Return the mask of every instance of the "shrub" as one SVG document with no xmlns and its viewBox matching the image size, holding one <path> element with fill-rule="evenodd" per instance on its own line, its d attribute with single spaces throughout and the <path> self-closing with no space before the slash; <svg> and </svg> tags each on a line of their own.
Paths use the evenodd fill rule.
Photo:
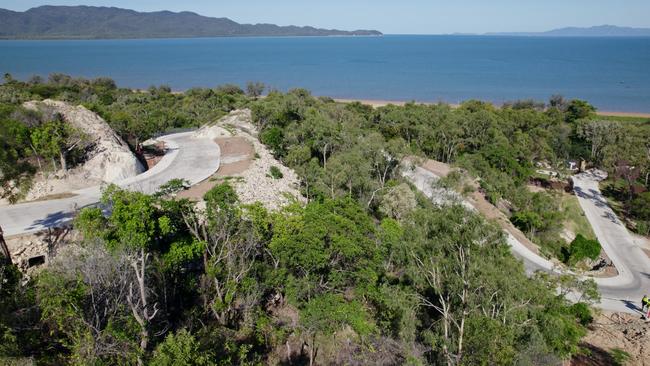
<svg viewBox="0 0 650 366">
<path fill-rule="evenodd" d="M 593 317 L 589 306 L 585 303 L 580 302 L 575 304 L 571 306 L 571 310 L 574 315 L 581 325 L 586 326 L 593 322 Z"/>
<path fill-rule="evenodd" d="M 650 221 L 650 192 L 643 192 L 639 196 L 632 201 L 631 206 L 631 211 L 633 216 L 638 219 L 646 221 Z"/>
<path fill-rule="evenodd" d="M 574 264 L 586 258 L 594 260 L 598 258 L 600 254 L 601 250 L 601 246 L 597 240 L 590 240 L 586 238 L 580 234 L 578 234 L 571 244 L 567 252 L 566 251 L 565 263 Z"/>
<path fill-rule="evenodd" d="M 283 174 L 277 166 L 271 166 L 270 171 L 270 176 L 275 179 L 279 179 L 283 178 Z"/>
<path fill-rule="evenodd" d="M 270 128 L 263 131 L 260 135 L 260 141 L 271 149 L 276 157 L 283 156 L 284 152 L 284 138 L 282 129 L 274 126 Z"/>
<path fill-rule="evenodd" d="M 635 229 L 636 233 L 640 235 L 646 236 L 650 235 L 650 221 L 638 221 L 636 226 Z"/>
<path fill-rule="evenodd" d="M 229 204 L 234 204 L 237 200 L 236 193 L 230 184 L 224 183 L 216 186 L 211 189 L 203 196 L 206 201 L 210 200 L 214 200 L 219 202 L 223 202 Z"/>
<path fill-rule="evenodd" d="M 516 227 L 532 236 L 534 236 L 535 231 L 540 228 L 543 224 L 542 218 L 535 212 L 527 211 L 516 212 L 511 218 L 511 221 Z"/>
<path fill-rule="evenodd" d="M 156 347 L 150 365 L 158 366 L 185 365 L 210 365 L 214 364 L 210 360 L 210 355 L 204 351 L 200 350 L 198 341 L 186 330 L 182 330 L 177 333 L 168 335 L 163 342 Z"/>
<path fill-rule="evenodd" d="M 159 190 L 153 195 L 157 197 L 162 197 L 175 194 L 181 191 L 188 189 L 190 186 L 190 182 L 184 179 L 173 179 L 160 186 Z"/>
</svg>

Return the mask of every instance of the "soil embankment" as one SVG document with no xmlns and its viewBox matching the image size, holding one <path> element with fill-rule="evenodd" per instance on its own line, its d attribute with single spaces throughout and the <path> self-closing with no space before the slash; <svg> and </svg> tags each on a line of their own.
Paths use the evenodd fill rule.
<svg viewBox="0 0 650 366">
<path fill-rule="evenodd" d="M 613 365 L 618 364 L 631 365 L 650 365 L 650 322 L 645 321 L 638 316 L 624 313 L 613 313 L 605 312 L 595 318 L 594 322 L 590 326 L 589 332 L 583 340 L 582 347 L 589 351 L 581 355 L 574 356 L 571 366 Z"/>
<path fill-rule="evenodd" d="M 480 191 L 476 190 L 466 197 L 470 204 L 486 218 L 490 220 L 495 220 L 501 228 L 509 233 L 528 249 L 534 253 L 539 254 L 539 247 L 533 243 L 518 229 L 513 225 L 503 212 L 487 201 L 484 195 Z M 447 164 L 432 160 L 426 160 L 422 162 L 421 167 L 440 177 L 446 177 L 453 169 Z"/>
<path fill-rule="evenodd" d="M 466 197 L 466 201 L 486 218 L 490 220 L 494 220 L 501 228 L 509 234 L 528 250 L 536 255 L 541 256 L 540 247 L 531 241 L 526 235 L 513 225 L 505 213 L 488 201 L 484 194 L 478 188 L 478 184 L 474 183 L 473 186 L 474 190 Z M 445 177 L 453 170 L 449 165 L 433 160 L 425 160 L 419 165 L 424 169 L 434 174 L 439 177 Z M 585 272 L 584 275 L 596 278 L 603 278 L 614 277 L 618 275 L 617 269 L 612 265 L 608 265 L 598 270 L 594 271 Z M 606 252 L 602 250 L 601 258 L 606 263 L 613 263 Z M 556 259 L 552 258 L 549 260 L 557 266 L 562 267 L 562 263 Z"/>
</svg>

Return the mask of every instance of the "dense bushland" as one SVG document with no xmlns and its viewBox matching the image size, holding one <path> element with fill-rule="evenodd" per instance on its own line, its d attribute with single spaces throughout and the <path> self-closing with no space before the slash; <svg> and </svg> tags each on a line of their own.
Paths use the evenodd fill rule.
<svg viewBox="0 0 650 366">
<path fill-rule="evenodd" d="M 7 147 L 0 155 L 3 182 L 28 181 L 42 155 L 28 146 L 33 132 L 43 124 L 29 125 L 20 106 L 23 101 L 49 97 L 83 104 L 99 113 L 132 145 L 159 132 L 211 122 L 234 108 L 250 107 L 262 141 L 300 175 L 302 192 L 309 203 L 291 205 L 275 213 L 256 205 L 241 205 L 232 187 L 223 183 L 206 194 L 205 210 L 172 196 L 184 184 L 174 181 L 159 195 L 149 196 L 108 188 L 103 202 L 112 207 L 112 216 L 104 217 L 99 209 L 83 209 L 74 225 L 86 238 L 76 250 L 64 251 L 50 265 L 23 284 L 13 266 L 3 265 L 0 292 L 0 355 L 7 360 L 31 357 L 44 364 L 307 364 L 555 364 L 580 350 L 578 345 L 591 316 L 587 304 L 598 297 L 593 282 L 583 283 L 571 277 L 526 276 L 521 263 L 511 255 L 500 228 L 459 206 L 435 207 L 404 181 L 399 174 L 399 163 L 406 155 L 420 155 L 459 165 L 480 178 L 481 189 L 529 236 L 556 254 L 592 255 L 589 246 L 569 247 L 559 236 L 562 218 L 556 197 L 547 193 L 532 193 L 525 188 L 539 160 L 561 169 L 566 160 L 584 157 L 607 169 L 616 169 L 623 149 L 643 148 L 644 144 L 623 144 L 631 136 L 646 136 L 644 128 L 611 123 L 630 132 L 614 138 L 609 127 L 591 121 L 593 111 L 587 103 L 553 98 L 547 109 L 526 101 L 499 108 L 472 100 L 455 109 L 445 105 L 390 106 L 376 109 L 356 103 L 344 105 L 297 90 L 249 98 L 236 86 L 171 93 L 168 88 L 152 88 L 144 93 L 117 88 L 110 80 L 78 80 L 55 74 L 49 81 L 18 82 L 10 78 L 0 87 L 1 118 L 0 143 Z M 571 291 L 582 295 L 579 305 L 571 305 L 562 295 Z M 637 151 L 634 165 L 648 171 L 647 158 Z"/>
</svg>

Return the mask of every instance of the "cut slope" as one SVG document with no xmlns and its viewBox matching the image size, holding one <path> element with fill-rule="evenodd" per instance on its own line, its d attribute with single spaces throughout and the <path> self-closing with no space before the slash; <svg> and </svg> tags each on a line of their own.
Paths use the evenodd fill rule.
<svg viewBox="0 0 650 366">
<path fill-rule="evenodd" d="M 111 128 L 100 116 L 82 106 L 72 106 L 63 102 L 51 100 L 46 100 L 41 102 L 28 102 L 24 104 L 26 108 L 43 112 L 60 114 L 66 123 L 83 132 L 89 140 L 90 148 L 87 152 L 85 163 L 67 172 L 58 172 L 35 182 L 34 186 L 26 198 L 32 200 L 48 195 L 63 193 L 103 183 L 112 183 L 141 174 L 145 169 L 131 151 L 128 146 Z"/>
</svg>

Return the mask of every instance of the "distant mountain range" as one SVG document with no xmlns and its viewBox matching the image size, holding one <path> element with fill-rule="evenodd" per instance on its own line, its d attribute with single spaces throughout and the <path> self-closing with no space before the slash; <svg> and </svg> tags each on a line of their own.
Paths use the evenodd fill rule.
<svg viewBox="0 0 650 366">
<path fill-rule="evenodd" d="M 610 25 L 603 25 L 586 28 L 572 27 L 562 28 L 544 32 L 520 32 L 498 33 L 488 33 L 485 35 L 508 36 L 536 36 L 559 37 L 650 37 L 650 28 L 641 28 L 621 27 Z"/>
<path fill-rule="evenodd" d="M 380 36 L 382 32 L 370 30 L 345 31 L 293 26 L 279 26 L 271 24 L 240 24 L 227 18 L 215 18 L 202 16 L 191 12 L 176 13 L 167 11 L 151 12 L 141 12 L 111 7 L 71 6 L 42 6 L 22 12 L 0 9 L 0 39 L 101 39 L 215 37 L 242 36 Z"/>
</svg>

